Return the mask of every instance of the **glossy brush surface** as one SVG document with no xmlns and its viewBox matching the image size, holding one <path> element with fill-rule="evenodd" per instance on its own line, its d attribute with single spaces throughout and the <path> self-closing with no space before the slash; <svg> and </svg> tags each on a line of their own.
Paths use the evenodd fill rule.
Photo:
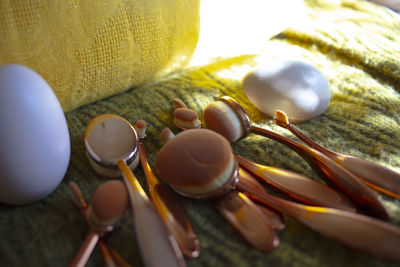
<svg viewBox="0 0 400 267">
<path fill-rule="evenodd" d="M 263 190 L 254 189 L 254 182 L 246 176 L 241 176 L 237 185 L 238 190 L 251 193 L 245 193 L 249 198 L 271 207 L 286 215 L 290 216 L 323 235 L 333 239 L 346 246 L 353 249 L 368 253 L 374 256 L 384 259 L 400 263 L 400 255 L 397 250 L 400 246 L 400 228 L 380 220 L 355 213 L 342 210 L 304 205 L 285 200 L 275 197 Z"/>
<path fill-rule="evenodd" d="M 305 135 L 300 130 L 290 123 L 285 113 L 281 111 L 275 111 L 276 116 L 275 120 L 276 124 L 289 130 L 297 137 L 309 146 L 317 150 L 333 160 L 351 172 L 368 185 L 379 192 L 384 193 L 393 197 L 400 199 L 400 174 L 376 163 L 352 156 L 342 154 L 328 149 L 320 145 Z"/>
<path fill-rule="evenodd" d="M 287 194 L 293 198 L 303 202 L 307 204 L 341 209 L 355 212 L 356 209 L 353 203 L 345 196 L 322 183 L 294 172 L 278 168 L 271 167 L 259 164 L 257 164 L 237 155 L 236 157 L 240 165 L 249 171 L 256 177 L 274 188 L 279 190 L 282 192 Z"/>
<path fill-rule="evenodd" d="M 195 258 L 200 255 L 200 243 L 198 238 L 192 227 L 184 209 L 169 187 L 159 182 L 156 176 L 150 166 L 148 160 L 144 143 L 145 132 L 146 128 L 146 122 L 143 120 L 138 120 L 135 125 L 136 130 L 138 131 L 139 143 L 139 155 L 142 167 L 144 171 L 149 189 L 150 198 L 154 204 L 157 211 L 163 221 L 170 232 L 176 240 L 183 254 L 188 257 Z"/>
<path fill-rule="evenodd" d="M 337 187 L 361 207 L 365 211 L 371 215 L 385 220 L 389 220 L 390 216 L 386 209 L 378 199 L 375 193 L 350 172 L 331 159 L 314 149 L 306 146 L 300 143 L 268 130 L 253 125 L 242 106 L 231 97 L 225 96 L 220 98 L 219 102 L 223 102 L 227 105 L 222 105 L 222 110 L 217 109 L 213 111 L 214 116 L 209 115 L 209 119 L 212 121 L 212 125 L 217 124 L 221 116 L 218 114 L 232 113 L 236 114 L 236 120 L 241 121 L 241 126 L 245 131 L 264 136 L 272 139 L 288 147 L 303 157 L 312 168 L 316 171 L 319 176 Z M 230 126 L 227 130 L 233 130 Z M 220 121 L 221 124 L 226 122 Z"/>
</svg>

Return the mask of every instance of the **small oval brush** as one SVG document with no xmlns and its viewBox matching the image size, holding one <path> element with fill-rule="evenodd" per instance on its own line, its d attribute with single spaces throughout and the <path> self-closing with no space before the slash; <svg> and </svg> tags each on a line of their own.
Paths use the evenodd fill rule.
<svg viewBox="0 0 400 267">
<path fill-rule="evenodd" d="M 90 231 L 86 237 L 81 247 L 69 266 L 84 266 L 91 254 L 100 237 L 104 236 L 108 232 L 112 231 L 117 223 L 123 216 L 129 207 L 128 196 L 125 185 L 119 181 L 108 181 L 97 188 L 93 196 L 92 203 L 88 208 L 79 189 L 75 183 L 70 183 L 70 188 L 72 189 L 73 199 L 76 205 L 82 207 L 81 210 L 90 226 Z"/>
</svg>

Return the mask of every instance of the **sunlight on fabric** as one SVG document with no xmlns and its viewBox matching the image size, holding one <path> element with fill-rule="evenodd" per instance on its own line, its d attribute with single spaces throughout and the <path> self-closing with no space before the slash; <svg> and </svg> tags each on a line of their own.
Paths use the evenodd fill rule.
<svg viewBox="0 0 400 267">
<path fill-rule="evenodd" d="M 230 68 L 226 68 L 216 73 L 217 76 L 221 78 L 226 78 L 237 79 L 244 76 L 253 69 L 252 68 L 250 65 L 242 65 L 240 66 L 234 66 Z"/>
<path fill-rule="evenodd" d="M 197 47 L 190 64 L 191 66 L 207 64 L 210 60 L 223 57 L 231 57 L 239 55 L 251 54 L 255 54 L 260 51 L 267 40 L 287 27 L 301 23 L 307 19 L 307 14 L 302 0 L 285 0 L 277 1 L 255 0 L 202 0 L 201 7 L 200 37 Z"/>
</svg>

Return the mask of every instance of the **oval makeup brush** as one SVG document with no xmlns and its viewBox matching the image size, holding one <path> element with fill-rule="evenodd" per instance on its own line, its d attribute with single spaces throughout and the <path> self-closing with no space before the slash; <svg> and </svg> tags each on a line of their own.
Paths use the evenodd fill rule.
<svg viewBox="0 0 400 267">
<path fill-rule="evenodd" d="M 157 178 L 149 165 L 144 144 L 144 140 L 146 135 L 146 122 L 143 120 L 138 120 L 135 125 L 135 129 L 137 130 L 139 141 L 139 154 L 142 167 L 145 173 L 149 189 L 150 197 L 154 204 L 158 213 L 170 232 L 175 238 L 184 255 L 191 258 L 195 258 L 199 256 L 200 252 L 200 245 L 199 240 L 193 229 L 184 209 L 170 189 L 170 188 L 159 182 Z"/>
<path fill-rule="evenodd" d="M 157 154 L 155 163 L 159 174 L 163 181 L 169 184 L 176 192 L 187 197 L 198 199 L 203 199 L 212 198 L 216 200 L 218 210 L 224 217 L 238 232 L 249 244 L 263 251 L 270 251 L 274 249 L 279 245 L 279 240 L 275 232 L 271 227 L 265 216 L 255 204 L 249 200 L 246 196 L 235 191 L 227 194 L 232 188 L 232 184 L 235 183 L 237 174 L 237 165 L 231 152 L 231 148 L 229 142 L 222 136 L 208 129 L 192 129 L 180 133 L 165 143 Z M 171 137 L 172 133 L 167 130 L 163 130 L 163 136 Z"/>
<path fill-rule="evenodd" d="M 277 125 L 287 129 L 309 146 L 315 149 L 327 156 L 354 174 L 360 179 L 375 190 L 393 197 L 400 199 L 400 174 L 382 166 L 367 160 L 352 156 L 342 154 L 328 149 L 320 145 L 302 133 L 300 130 L 290 123 L 288 118 L 285 112 L 276 109 L 275 114 L 275 121 Z"/>
<path fill-rule="evenodd" d="M 161 178 L 172 186 L 178 193 L 195 198 L 210 197 L 222 194 L 233 187 L 244 193 L 249 197 L 298 220 L 312 229 L 349 247 L 385 259 L 400 262 L 400 255 L 397 250 L 400 245 L 400 229 L 388 223 L 352 212 L 342 210 L 304 205 L 295 203 L 275 197 L 263 190 L 255 179 L 250 179 L 248 175 L 240 175 L 236 168 L 228 172 L 231 166 L 230 159 L 234 159 L 228 140 L 218 134 L 206 129 L 195 129 L 182 132 L 165 144 L 156 155 L 156 166 Z M 232 207 L 234 211 L 234 202 Z"/>
<path fill-rule="evenodd" d="M 190 109 L 184 108 L 179 108 L 175 109 L 173 114 L 174 116 L 174 124 L 178 127 L 182 127 L 187 129 L 200 128 L 201 126 L 198 116 L 196 112 Z"/>
<path fill-rule="evenodd" d="M 185 131 L 191 129 L 201 128 L 201 123 L 198 119 L 197 113 L 193 110 L 187 108 L 183 101 L 177 98 L 176 97 L 173 101 L 175 109 L 180 108 L 179 113 L 174 111 L 174 124 L 180 129 Z M 258 208 L 263 214 L 271 227 L 275 230 L 282 230 L 285 226 L 283 218 L 281 215 L 275 212 L 264 206 L 259 205 Z M 162 138 L 165 140 L 169 140 L 174 136 L 172 132 L 166 127 L 161 133 Z M 190 117 L 192 121 L 198 121 L 195 123 L 181 123 L 182 119 L 181 121 L 178 117 L 179 116 L 187 118 Z M 220 208 L 219 210 L 223 214 L 225 218 L 229 219 L 235 217 L 229 215 L 229 211 L 224 214 L 223 209 Z M 235 228 L 239 229 L 240 225 L 237 221 L 232 222 L 235 226 Z M 247 230 L 246 225 L 242 230 L 237 230 L 244 234 Z M 241 168 L 239 167 L 239 173 L 246 172 Z M 220 201 L 220 207 L 223 205 Z M 247 206 L 243 205 L 243 209 Z M 236 202 L 239 203 L 239 201 Z"/>
<path fill-rule="evenodd" d="M 99 243 L 104 262 L 106 267 L 112 267 L 119 266 L 128 267 L 130 266 L 117 252 L 107 245 L 104 240 L 100 239 Z M 91 225 L 90 218 L 88 214 L 88 206 L 78 185 L 74 182 L 70 180 L 69 185 L 71 191 L 71 197 L 74 203 L 80 210 L 85 219 L 89 226 Z"/>
<path fill-rule="evenodd" d="M 375 217 L 386 220 L 390 219 L 390 215 L 378 199 L 376 194 L 349 171 L 323 154 L 314 149 L 268 130 L 253 125 L 245 111 L 233 98 L 226 96 L 220 98 L 220 101 L 207 105 L 204 111 L 204 119 L 207 127 L 225 136 L 230 142 L 234 142 L 248 133 L 253 133 L 267 137 L 279 142 L 288 147 L 303 157 L 314 170 L 325 180 L 333 184 L 341 190 L 363 209 L 366 212 Z"/>
<path fill-rule="evenodd" d="M 174 110 L 178 108 L 187 108 L 186 104 L 180 99 L 178 98 L 174 98 L 173 100 L 173 104 Z"/>
<path fill-rule="evenodd" d="M 128 200 L 128 196 L 125 185 L 119 181 L 108 181 L 97 188 L 93 196 L 92 202 L 88 209 L 88 220 L 91 229 L 70 265 L 71 266 L 85 266 L 87 261 L 99 239 L 104 234 L 113 230 L 115 226 L 126 212 L 129 204 Z M 82 202 L 82 199 L 78 200 Z"/>
<path fill-rule="evenodd" d="M 307 204 L 342 209 L 352 211 L 356 210 L 353 203 L 344 195 L 324 184 L 308 177 L 282 169 L 257 164 L 246 159 L 238 155 L 236 155 L 240 168 L 243 167 L 253 174 L 253 175 L 269 185 L 298 200 Z M 177 127 L 183 130 L 188 129 L 182 125 L 176 123 Z"/>
</svg>

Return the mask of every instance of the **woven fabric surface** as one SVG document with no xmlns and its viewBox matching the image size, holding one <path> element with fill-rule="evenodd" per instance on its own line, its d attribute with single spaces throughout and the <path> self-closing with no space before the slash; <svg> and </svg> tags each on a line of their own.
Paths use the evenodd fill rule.
<svg viewBox="0 0 400 267">
<path fill-rule="evenodd" d="M 331 104 L 321 116 L 297 125 L 303 132 L 321 144 L 335 151 L 364 158 L 400 172 L 400 64 L 399 42 L 400 19 L 397 15 L 383 8 L 364 1 L 344 0 L 328 2 L 308 0 L 307 4 L 312 20 L 308 26 L 289 28 L 266 43 L 264 53 L 217 60 L 209 65 L 176 71 L 155 80 L 122 93 L 82 107 L 66 114 L 70 132 L 72 149 L 70 165 L 65 178 L 55 192 L 45 199 L 32 205 L 19 207 L 0 205 L 0 266 L 66 266 L 74 256 L 89 230 L 85 221 L 70 199 L 68 181 L 76 181 L 89 202 L 96 187 L 107 180 L 96 175 L 90 167 L 84 153 L 83 135 L 86 125 L 94 116 L 104 113 L 116 113 L 133 123 L 140 118 L 148 122 L 145 145 L 152 168 L 156 154 L 162 145 L 159 134 L 165 126 L 177 133 L 172 116 L 172 98 L 181 98 L 188 106 L 201 114 L 204 107 L 222 95 L 229 95 L 242 104 L 255 124 L 294 139 L 289 132 L 276 126 L 270 118 L 262 114 L 249 102 L 242 89 L 241 80 L 248 71 L 262 61 L 271 58 L 302 60 L 316 66 L 328 79 L 332 92 Z M 197 259 L 187 259 L 188 266 L 392 266 L 396 265 L 347 248 L 318 234 L 293 219 L 286 217 L 286 229 L 279 233 L 280 247 L 272 253 L 263 253 L 247 245 L 229 224 L 219 215 L 212 202 L 191 200 L 183 197 L 178 197 L 188 214 L 201 243 L 201 256 Z M 303 159 L 287 148 L 271 140 L 251 135 L 232 144 L 233 151 L 259 163 L 296 171 L 315 179 L 319 179 Z M 119 228 L 104 238 L 131 266 L 142 266 L 131 217 L 126 216 Z M 400 200 L 379 194 L 379 199 L 393 216 L 391 223 L 400 227 Z M 100 252 L 97 247 L 86 266 L 99 266 L 103 264 Z M 139 167 L 135 172 L 142 185 L 146 187 L 143 171 Z"/>
<path fill-rule="evenodd" d="M 53 89 L 61 103 L 65 112 L 83 105 L 121 92 L 150 80 L 187 64 L 196 46 L 199 33 L 199 1 L 171 0 L 140 1 L 134 0 L 74 1 L 49 1 L 45 0 L 29 1 L 0 1 L 0 64 L 16 63 L 30 67 L 39 73 Z"/>
</svg>

